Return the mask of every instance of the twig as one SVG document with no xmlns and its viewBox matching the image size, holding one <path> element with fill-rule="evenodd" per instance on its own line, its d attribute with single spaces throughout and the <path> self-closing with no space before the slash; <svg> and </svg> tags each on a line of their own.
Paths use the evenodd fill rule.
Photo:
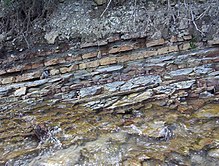
<svg viewBox="0 0 219 166">
<path fill-rule="evenodd" d="M 25 35 L 24 34 L 23 32 L 22 35 L 23 36 L 29 50 L 30 46 L 30 45 Z"/>
<path fill-rule="evenodd" d="M 111 4 L 112 0 L 110 0 L 107 5 L 105 9 L 101 15 L 100 16 L 101 18 L 104 14 L 108 9 L 110 4 Z"/>
<path fill-rule="evenodd" d="M 205 36 L 205 34 L 198 28 L 196 23 L 194 17 L 192 10 L 191 9 L 191 14 L 192 20 L 191 20 L 194 25 L 196 29 L 196 30 L 200 32 L 202 36 Z"/>
<path fill-rule="evenodd" d="M 203 18 L 204 16 L 211 7 L 212 6 L 208 6 L 208 8 L 195 19 L 197 20 Z"/>
</svg>

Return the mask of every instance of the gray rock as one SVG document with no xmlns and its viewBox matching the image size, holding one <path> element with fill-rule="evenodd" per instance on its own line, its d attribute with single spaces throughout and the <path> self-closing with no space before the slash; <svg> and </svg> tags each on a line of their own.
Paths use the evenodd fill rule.
<svg viewBox="0 0 219 166">
<path fill-rule="evenodd" d="M 95 110 L 97 109 L 104 108 L 105 108 L 111 105 L 119 100 L 119 97 L 111 97 L 111 98 L 96 100 L 98 101 L 92 101 L 85 104 L 84 106 L 89 107 Z"/>
<path fill-rule="evenodd" d="M 48 80 L 46 79 L 42 79 L 44 80 L 38 80 L 31 82 L 26 83 L 25 86 L 30 87 L 34 87 L 42 85 L 48 82 Z"/>
<path fill-rule="evenodd" d="M 189 55 L 182 55 L 178 56 L 176 59 L 175 57 L 174 64 L 180 65 L 178 64 L 182 64 L 186 62 L 187 62 L 188 58 L 189 60 Z"/>
<path fill-rule="evenodd" d="M 59 33 L 56 31 L 52 31 L 48 33 L 43 37 L 47 40 L 48 44 L 54 44 L 55 43 L 55 39 L 58 37 Z"/>
<path fill-rule="evenodd" d="M 193 68 L 184 68 L 186 69 L 181 69 L 173 71 L 172 71 L 168 74 L 173 77 L 175 76 L 186 75 L 190 74 L 193 70 Z"/>
<path fill-rule="evenodd" d="M 176 86 L 177 89 L 179 90 L 183 89 L 187 89 L 191 87 L 195 82 L 195 80 L 187 80 L 189 81 L 184 81 L 171 84 L 171 85 Z"/>
<path fill-rule="evenodd" d="M 208 154 L 209 156 L 215 158 L 219 159 L 219 149 L 213 149 L 209 151 Z"/>
<path fill-rule="evenodd" d="M 194 163 L 201 164 L 205 162 L 205 160 L 202 156 L 195 154 L 196 155 L 192 155 L 191 158 L 192 163 Z"/>
<path fill-rule="evenodd" d="M 201 93 L 200 93 L 199 97 L 202 98 L 206 98 L 213 97 L 215 95 L 209 92 L 205 91 Z"/>
<path fill-rule="evenodd" d="M 176 85 L 172 84 L 174 85 L 160 86 L 153 89 L 158 93 L 160 93 L 171 94 L 175 92 L 177 88 Z"/>
<path fill-rule="evenodd" d="M 76 97 L 76 92 L 75 91 L 71 91 L 66 94 L 64 94 L 62 95 L 62 99 L 70 99 Z"/>
<path fill-rule="evenodd" d="M 0 96 L 2 96 L 7 95 L 7 94 L 10 89 L 11 88 L 0 87 Z"/>
<path fill-rule="evenodd" d="M 91 87 L 83 88 L 80 90 L 80 97 L 83 97 L 95 95 L 99 94 L 102 90 L 102 87 L 100 86 L 95 86 Z"/>
<path fill-rule="evenodd" d="M 109 83 L 105 85 L 104 86 L 105 89 L 109 91 L 115 91 L 119 90 L 120 86 L 121 86 L 126 83 L 123 81 L 117 81 L 115 82 Z"/>
<path fill-rule="evenodd" d="M 125 83 L 123 86 L 121 86 L 120 90 L 130 90 L 134 88 L 142 86 L 146 86 L 160 83 L 162 82 L 161 77 L 157 75 L 150 75 L 148 76 L 142 76 L 134 78 Z"/>
<path fill-rule="evenodd" d="M 210 68 L 207 66 L 206 66 L 202 65 L 204 66 L 199 66 L 194 69 L 194 72 L 197 74 L 204 74 L 208 73 L 212 71 L 212 68 Z"/>
<path fill-rule="evenodd" d="M 97 69 L 97 72 L 102 72 L 100 73 L 105 72 L 111 72 L 120 70 L 124 67 L 121 65 L 114 65 L 116 66 L 111 66 Z"/>
<path fill-rule="evenodd" d="M 167 56 L 162 56 L 158 58 L 157 57 L 155 58 L 151 58 L 146 60 L 146 62 L 153 63 L 160 63 L 166 61 L 168 61 L 174 59 L 174 56 L 172 55 L 165 55 Z"/>
<path fill-rule="evenodd" d="M 187 89 L 191 87 L 195 82 L 195 80 L 187 80 L 189 81 L 185 81 L 169 84 L 171 85 L 161 86 L 154 88 L 155 92 L 160 93 L 171 94 L 175 92 L 177 90 Z"/>
<path fill-rule="evenodd" d="M 219 75 L 219 71 L 216 71 L 209 73 L 209 76 L 215 76 Z"/>
<path fill-rule="evenodd" d="M 167 64 L 165 63 L 148 63 L 150 64 L 145 64 L 144 67 L 155 67 L 156 66 L 163 67 Z"/>
</svg>

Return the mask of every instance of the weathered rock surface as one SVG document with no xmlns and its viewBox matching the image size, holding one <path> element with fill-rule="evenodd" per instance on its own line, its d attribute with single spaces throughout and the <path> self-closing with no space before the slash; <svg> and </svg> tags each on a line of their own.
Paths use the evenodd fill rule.
<svg viewBox="0 0 219 166">
<path fill-rule="evenodd" d="M 209 151 L 208 154 L 209 156 L 215 158 L 219 159 L 219 149 L 213 149 Z"/>
<path fill-rule="evenodd" d="M 26 94 L 27 88 L 26 87 L 22 87 L 22 88 L 17 89 L 14 94 L 16 96 L 21 96 Z"/>
<path fill-rule="evenodd" d="M 92 87 L 84 88 L 80 89 L 80 97 L 85 97 L 95 95 L 101 93 L 102 87 L 99 87 L 96 86 Z"/>
<path fill-rule="evenodd" d="M 211 118 L 215 117 L 215 118 L 219 117 L 219 106 L 217 105 L 211 104 L 213 105 L 208 105 L 202 108 L 195 113 L 195 117 L 200 118 Z"/>
<path fill-rule="evenodd" d="M 181 69 L 173 71 L 172 71 L 168 74 L 173 77 L 174 76 L 186 75 L 190 74 L 193 70 L 193 68 L 187 68 L 185 69 Z"/>
<path fill-rule="evenodd" d="M 162 81 L 160 76 L 152 75 L 148 75 L 150 76 L 143 76 L 134 78 L 128 81 L 122 86 L 121 86 L 120 90 L 130 90 L 134 88 L 142 86 L 155 85 L 161 83 Z"/>
</svg>

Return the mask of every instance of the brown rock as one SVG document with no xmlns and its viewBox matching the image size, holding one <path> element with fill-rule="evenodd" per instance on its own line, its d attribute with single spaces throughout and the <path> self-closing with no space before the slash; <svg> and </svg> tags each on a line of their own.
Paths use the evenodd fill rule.
<svg viewBox="0 0 219 166">
<path fill-rule="evenodd" d="M 145 58 L 156 55 L 159 53 L 156 51 L 144 51 L 143 54 L 144 58 Z"/>
<path fill-rule="evenodd" d="M 20 82 L 29 80 L 37 78 L 40 78 L 41 74 L 40 71 L 37 71 L 33 73 L 27 73 L 17 76 L 16 76 L 15 80 L 16 78 L 16 82 Z"/>
<path fill-rule="evenodd" d="M 192 38 L 192 36 L 191 35 L 190 35 L 183 36 L 183 39 L 186 40 L 191 40 Z"/>
<path fill-rule="evenodd" d="M 117 62 L 121 63 L 119 62 L 125 62 L 130 60 L 131 59 L 131 55 L 124 55 L 120 57 L 117 57 Z"/>
<path fill-rule="evenodd" d="M 30 68 L 34 69 L 39 68 L 44 66 L 43 62 L 39 62 L 41 63 L 32 63 L 32 67 Z"/>
<path fill-rule="evenodd" d="M 9 84 L 15 82 L 15 77 L 5 77 L 7 78 L 3 78 L 1 82 L 3 84 Z"/>
<path fill-rule="evenodd" d="M 193 107 L 192 106 L 184 105 L 179 105 L 177 109 L 179 112 L 184 113 L 190 111 L 194 110 L 193 109 Z"/>
<path fill-rule="evenodd" d="M 91 68 L 99 66 L 99 61 L 97 60 L 95 61 L 93 61 L 79 64 L 79 69 Z"/>
<path fill-rule="evenodd" d="M 178 52 L 179 50 L 178 45 L 174 45 L 176 46 L 169 46 L 168 50 L 170 51 L 168 52 Z"/>
<path fill-rule="evenodd" d="M 97 56 L 97 53 L 95 52 L 91 52 L 93 53 L 87 53 L 82 55 L 82 58 L 85 59 L 93 58 Z"/>
<path fill-rule="evenodd" d="M 166 42 L 165 41 L 162 37 L 161 39 L 155 40 L 153 40 L 147 43 L 146 44 L 147 47 L 157 46 L 162 45 Z"/>
<path fill-rule="evenodd" d="M 59 74 L 59 70 L 57 69 L 53 69 L 51 70 L 50 71 L 50 75 L 53 75 L 51 76 Z"/>
<path fill-rule="evenodd" d="M 110 49 L 109 52 L 109 54 L 113 54 L 121 52 L 129 51 L 134 49 L 134 46 L 132 45 L 123 45 L 121 46 L 115 47 Z"/>
<path fill-rule="evenodd" d="M 82 43 L 80 46 L 80 48 L 85 48 L 89 47 L 96 46 L 96 43 L 92 43 L 94 42 L 90 43 Z"/>
<path fill-rule="evenodd" d="M 80 64 L 79 65 L 79 69 L 85 69 L 87 67 L 86 64 L 87 63 L 82 63 Z"/>
<path fill-rule="evenodd" d="M 82 56 L 80 55 L 76 55 L 78 56 L 69 56 L 65 58 L 67 62 L 74 62 L 82 60 Z"/>
<path fill-rule="evenodd" d="M 92 61 L 87 63 L 86 66 L 87 68 L 91 68 L 99 66 L 99 61 L 97 59 L 96 61 Z"/>
<path fill-rule="evenodd" d="M 194 100 L 189 100 L 188 103 L 190 105 L 193 107 L 193 110 L 197 110 L 201 108 L 203 105 L 204 107 L 205 101 L 202 99 L 198 99 Z"/>
<path fill-rule="evenodd" d="M 172 36 L 170 40 L 171 43 L 173 43 L 177 42 L 177 37 L 176 36 Z"/>
<path fill-rule="evenodd" d="M 179 49 L 180 51 L 189 50 L 191 48 L 190 43 L 186 43 L 181 45 L 180 44 Z"/>
<path fill-rule="evenodd" d="M 54 65 L 58 63 L 58 59 L 50 59 L 52 60 L 49 60 L 43 64 L 46 66 L 49 66 Z"/>
<path fill-rule="evenodd" d="M 169 51 L 169 47 L 164 47 L 157 50 L 157 51 L 159 55 L 162 54 L 167 54 Z"/>
<path fill-rule="evenodd" d="M 73 71 L 78 70 L 79 66 L 76 64 L 74 64 L 69 67 L 69 71 Z"/>
<path fill-rule="evenodd" d="M 114 64 L 118 61 L 116 61 L 116 57 L 107 57 L 99 60 L 101 66 L 102 65 L 107 65 Z"/>
<path fill-rule="evenodd" d="M 7 73 L 11 73 L 21 71 L 23 67 L 23 65 L 17 65 L 17 66 L 6 70 Z"/>
<path fill-rule="evenodd" d="M 4 70 L 0 70 L 0 75 L 2 75 L 6 73 L 6 71 Z"/>
<path fill-rule="evenodd" d="M 60 67 L 60 72 L 63 74 L 69 72 L 69 68 L 67 67 L 62 67 L 61 69 Z"/>
<path fill-rule="evenodd" d="M 62 63 L 66 63 L 66 61 L 64 57 L 60 58 L 58 58 L 58 62 L 57 63 L 61 64 Z"/>
<path fill-rule="evenodd" d="M 111 37 L 110 37 L 106 40 L 109 40 L 107 41 L 111 43 L 112 42 L 119 41 L 120 39 L 120 35 L 118 34 L 116 35 L 115 35 Z"/>
<path fill-rule="evenodd" d="M 213 40 L 209 40 L 208 43 L 210 45 L 218 45 L 219 43 L 219 38 L 214 38 Z"/>
</svg>

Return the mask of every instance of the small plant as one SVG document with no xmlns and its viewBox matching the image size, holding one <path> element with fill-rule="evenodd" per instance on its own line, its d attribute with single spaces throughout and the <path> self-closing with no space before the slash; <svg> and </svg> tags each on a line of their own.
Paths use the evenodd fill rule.
<svg viewBox="0 0 219 166">
<path fill-rule="evenodd" d="M 190 42 L 190 46 L 192 50 L 193 49 L 197 48 L 196 44 L 195 44 L 197 41 L 198 40 L 194 37 L 193 36 Z"/>
</svg>

